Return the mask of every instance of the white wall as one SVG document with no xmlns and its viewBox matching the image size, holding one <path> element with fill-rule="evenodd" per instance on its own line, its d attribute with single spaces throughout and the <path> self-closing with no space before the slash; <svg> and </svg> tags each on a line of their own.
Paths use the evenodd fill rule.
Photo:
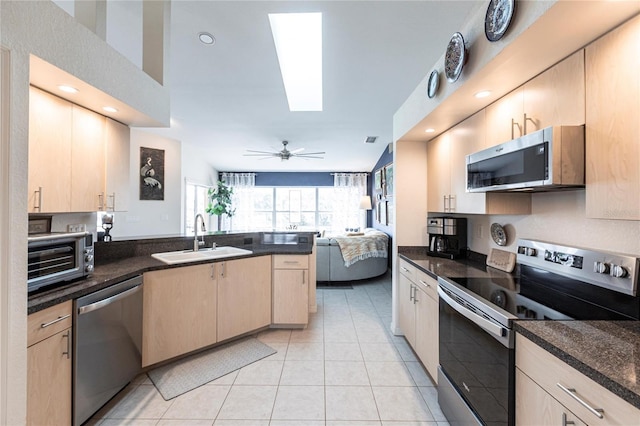
<svg viewBox="0 0 640 426">
<path fill-rule="evenodd" d="M 623 253 L 640 256 L 640 222 L 636 221 L 590 219 L 585 216 L 585 190 L 532 194 L 532 214 L 520 216 L 501 215 L 491 216 L 473 215 L 468 217 L 468 231 L 470 248 L 476 252 L 488 254 L 491 248 L 499 248 L 514 252 L 517 248 L 517 238 L 523 238 L 547 241 L 572 246 Z M 490 225 L 496 221 L 504 227 L 508 237 L 507 247 L 498 247 L 490 237 Z M 481 226 L 483 236 L 479 236 Z"/>
<path fill-rule="evenodd" d="M 218 181 L 218 170 L 214 169 L 210 164 L 202 159 L 203 157 L 200 152 L 201 149 L 190 143 L 182 142 L 182 180 L 183 186 L 182 211 L 181 230 L 184 230 L 185 217 L 185 211 L 184 206 L 185 202 L 184 185 L 187 182 L 208 186 L 212 186 Z M 217 226 L 217 216 L 204 215 L 207 230 L 214 230 Z"/>
<path fill-rule="evenodd" d="M 130 199 L 128 212 L 114 213 L 114 222 L 111 234 L 114 238 L 160 235 L 175 235 L 181 233 L 181 217 L 183 185 L 181 180 L 182 156 L 181 142 L 137 129 L 131 128 L 130 155 Z M 140 147 L 144 147 L 165 150 L 164 200 L 140 200 Z"/>
</svg>

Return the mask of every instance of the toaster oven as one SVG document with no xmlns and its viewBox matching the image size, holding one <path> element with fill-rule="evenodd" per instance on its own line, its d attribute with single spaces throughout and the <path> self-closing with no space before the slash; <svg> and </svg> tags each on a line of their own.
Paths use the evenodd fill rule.
<svg viewBox="0 0 640 426">
<path fill-rule="evenodd" d="M 94 265 L 93 239 L 92 234 L 85 232 L 77 232 L 75 233 L 49 233 L 32 235 L 28 237 L 28 293 L 33 292 L 44 287 L 59 285 L 69 281 L 87 276 L 93 272 Z"/>
</svg>

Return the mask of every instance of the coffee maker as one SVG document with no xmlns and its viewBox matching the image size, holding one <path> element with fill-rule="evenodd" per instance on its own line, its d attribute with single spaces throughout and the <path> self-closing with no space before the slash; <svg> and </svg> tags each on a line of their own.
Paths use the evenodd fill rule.
<svg viewBox="0 0 640 426">
<path fill-rule="evenodd" d="M 467 243 L 467 218 L 435 217 L 427 219 L 428 223 L 427 229 L 429 237 L 428 255 L 443 257 L 451 259 L 466 257 Z"/>
</svg>

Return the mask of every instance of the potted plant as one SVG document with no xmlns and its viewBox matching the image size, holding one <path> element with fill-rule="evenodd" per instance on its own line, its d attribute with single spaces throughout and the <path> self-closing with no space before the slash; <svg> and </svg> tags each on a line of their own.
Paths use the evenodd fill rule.
<svg viewBox="0 0 640 426">
<path fill-rule="evenodd" d="M 230 218 L 234 215 L 236 209 L 231 207 L 232 201 L 233 189 L 226 185 L 223 181 L 219 180 L 216 185 L 217 187 L 209 188 L 208 193 L 208 203 L 206 211 L 209 215 L 218 215 L 218 231 L 221 227 L 221 217 L 223 214 Z"/>
</svg>

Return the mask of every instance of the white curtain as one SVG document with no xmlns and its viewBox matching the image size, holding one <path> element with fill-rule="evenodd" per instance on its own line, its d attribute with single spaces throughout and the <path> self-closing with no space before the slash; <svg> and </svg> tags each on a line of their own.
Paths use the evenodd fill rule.
<svg viewBox="0 0 640 426">
<path fill-rule="evenodd" d="M 232 206 L 235 210 L 234 216 L 230 218 L 223 216 L 221 229 L 232 230 L 243 230 L 234 228 L 234 222 L 240 225 L 250 223 L 250 218 L 253 212 L 254 204 L 253 188 L 255 187 L 255 173 L 237 173 L 223 172 L 220 179 L 233 189 Z"/>
<path fill-rule="evenodd" d="M 361 197 L 367 194 L 367 183 L 368 173 L 334 173 L 334 186 L 336 190 L 336 194 L 333 208 L 332 227 L 334 233 L 338 233 L 345 232 L 345 229 L 358 228 L 362 231 L 366 226 L 366 210 L 359 209 Z"/>
</svg>

